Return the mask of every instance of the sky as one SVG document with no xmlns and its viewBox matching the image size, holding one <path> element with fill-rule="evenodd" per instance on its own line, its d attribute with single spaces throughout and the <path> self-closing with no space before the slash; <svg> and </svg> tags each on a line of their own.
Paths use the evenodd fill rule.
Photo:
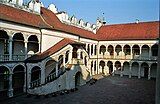
<svg viewBox="0 0 160 104">
<path fill-rule="evenodd" d="M 129 23 L 132 23 L 136 21 L 137 18 L 140 22 L 151 21 L 155 21 L 159 20 L 159 0 L 39 0 L 45 5 L 43 6 L 48 7 L 49 4 L 53 3 L 58 9 L 58 11 L 64 11 L 68 13 L 70 17 L 71 16 L 73 15 L 78 19 L 82 19 L 86 22 L 89 22 L 93 24 L 96 23 L 96 20 L 99 16 L 100 18 L 105 17 L 106 22 L 109 24 Z M 28 0 L 24 0 L 26 1 Z M 104 16 L 103 14 L 104 12 Z"/>
</svg>

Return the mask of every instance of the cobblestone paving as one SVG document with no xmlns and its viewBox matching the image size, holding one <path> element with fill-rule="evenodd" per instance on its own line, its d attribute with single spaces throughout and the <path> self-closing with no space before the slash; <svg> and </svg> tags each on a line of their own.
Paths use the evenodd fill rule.
<svg viewBox="0 0 160 104">
<path fill-rule="evenodd" d="M 97 81 L 95 84 L 91 85 L 87 84 L 79 88 L 79 90 L 75 92 L 70 92 L 69 94 L 59 95 L 56 97 L 49 96 L 49 98 L 45 98 L 44 96 L 39 97 L 41 98 L 37 98 L 34 96 L 30 97 L 32 98 L 27 98 L 26 95 L 21 96 L 7 100 L 8 101 L 1 102 L 1 104 L 154 104 L 155 102 L 154 97 L 155 99 L 155 80 L 140 79 L 134 78 L 128 79 L 130 78 L 122 77 L 123 78 L 116 76 L 114 77 L 106 77 Z"/>
</svg>

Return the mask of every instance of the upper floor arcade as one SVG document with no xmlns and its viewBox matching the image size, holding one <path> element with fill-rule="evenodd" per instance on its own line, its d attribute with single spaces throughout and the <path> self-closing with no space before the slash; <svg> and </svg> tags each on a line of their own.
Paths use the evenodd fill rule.
<svg viewBox="0 0 160 104">
<path fill-rule="evenodd" d="M 32 34 L 34 35 L 30 34 L 24 34 L 20 32 L 16 32 L 10 31 L 0 30 L 0 50 L 1 48 L 0 53 L 0 61 L 22 61 L 27 58 L 36 53 L 40 52 L 40 36 L 38 35 Z"/>
</svg>

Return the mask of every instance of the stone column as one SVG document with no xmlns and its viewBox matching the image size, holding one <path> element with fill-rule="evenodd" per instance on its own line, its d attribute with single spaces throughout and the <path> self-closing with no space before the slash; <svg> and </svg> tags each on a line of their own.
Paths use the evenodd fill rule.
<svg viewBox="0 0 160 104">
<path fill-rule="evenodd" d="M 12 50 L 12 43 L 13 41 L 10 37 L 9 42 L 9 61 L 12 61 L 12 53 L 13 55 Z"/>
<path fill-rule="evenodd" d="M 92 53 L 93 57 L 95 54 L 95 50 L 94 52 L 95 48 L 95 45 L 93 43 L 93 55 Z"/>
<path fill-rule="evenodd" d="M 38 51 L 40 54 L 41 50 L 41 44 L 42 43 L 38 42 L 39 46 L 39 49 Z"/>
<path fill-rule="evenodd" d="M 157 63 L 158 67 L 157 65 L 157 71 L 156 84 L 156 104 L 160 104 L 160 38 L 159 38 L 158 51 L 158 65 Z"/>
<path fill-rule="evenodd" d="M 65 53 L 63 56 L 63 71 L 65 71 Z"/>
<path fill-rule="evenodd" d="M 58 77 L 58 62 L 56 62 L 56 77 Z"/>
<path fill-rule="evenodd" d="M 72 49 L 70 49 L 69 52 L 69 57 L 68 58 L 69 64 L 71 64 L 72 56 Z"/>
<path fill-rule="evenodd" d="M 8 93 L 8 97 L 12 97 L 13 95 L 12 80 L 12 75 L 14 73 L 9 74 L 9 84 Z"/>
<path fill-rule="evenodd" d="M 28 51 L 27 47 L 28 41 L 24 41 L 25 45 L 25 58 L 26 60 L 28 56 L 27 51 Z"/>
<path fill-rule="evenodd" d="M 92 75 L 95 75 L 94 70 L 95 65 L 94 67 L 94 65 L 95 61 L 93 61 L 92 73 Z"/>
<path fill-rule="evenodd" d="M 115 74 L 116 66 L 115 68 L 115 63 L 113 63 L 113 69 L 112 76 L 116 75 Z"/>
<path fill-rule="evenodd" d="M 88 44 L 86 42 L 86 53 L 88 49 Z"/>
<path fill-rule="evenodd" d="M 45 73 L 45 66 L 42 67 L 41 69 L 41 78 L 40 78 L 41 79 L 41 84 L 44 84 L 45 82 L 46 75 L 45 75 L 46 73 Z M 44 65 L 44 64 L 43 64 Z"/>
<path fill-rule="evenodd" d="M 120 77 L 123 77 L 123 64 L 121 62 L 121 70 Z"/>
<path fill-rule="evenodd" d="M 129 78 L 133 77 L 132 76 L 132 63 L 130 63 L 129 75 Z"/>
<path fill-rule="evenodd" d="M 141 60 L 142 48 L 141 44 L 139 47 L 140 47 L 140 52 L 139 59 Z"/>
<path fill-rule="evenodd" d="M 89 55 L 91 58 L 91 44 L 89 44 L 90 50 Z"/>
<path fill-rule="evenodd" d="M 151 65 L 149 65 L 148 74 L 148 79 L 149 81 L 151 77 L 150 77 Z"/>
<path fill-rule="evenodd" d="M 138 74 L 138 78 L 141 78 L 141 63 L 139 66 Z"/>
<path fill-rule="evenodd" d="M 130 50 L 131 54 L 131 59 L 133 59 L 133 52 L 132 45 L 130 45 L 131 51 Z"/>
<path fill-rule="evenodd" d="M 151 46 L 149 46 L 149 60 L 151 60 L 151 54 L 152 54 L 151 50 Z"/>
</svg>

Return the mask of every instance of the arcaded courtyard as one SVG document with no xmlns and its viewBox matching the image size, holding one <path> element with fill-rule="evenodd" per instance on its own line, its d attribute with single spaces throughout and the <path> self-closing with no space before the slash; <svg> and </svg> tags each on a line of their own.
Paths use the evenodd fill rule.
<svg viewBox="0 0 160 104">
<path fill-rule="evenodd" d="M 110 76 L 109 76 L 98 80 L 95 84 L 91 85 L 89 83 L 83 86 L 78 88 L 78 90 L 74 92 L 70 92 L 69 94 L 60 95 L 60 94 L 55 97 L 54 97 L 51 95 L 47 96 L 49 97 L 42 96 L 38 97 L 34 96 L 28 97 L 25 95 L 24 95 L 9 99 L 5 101 L 1 102 L 1 104 L 154 104 L 155 102 L 155 81 L 154 79 L 150 80 L 148 80 L 144 78 L 139 79 L 137 78 L 133 78 L 133 76 L 130 80 L 128 77 Z"/>
</svg>

